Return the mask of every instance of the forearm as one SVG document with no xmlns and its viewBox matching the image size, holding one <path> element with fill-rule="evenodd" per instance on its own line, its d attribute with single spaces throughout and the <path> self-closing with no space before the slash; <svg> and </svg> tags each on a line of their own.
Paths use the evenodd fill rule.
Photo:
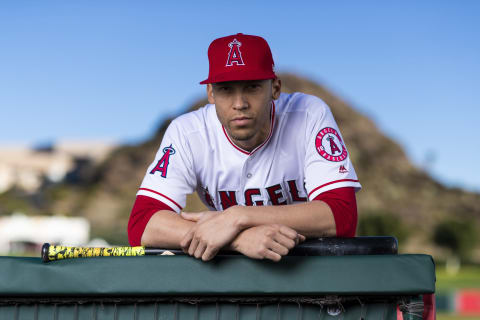
<svg viewBox="0 0 480 320">
<path fill-rule="evenodd" d="M 194 222 L 183 219 L 181 216 L 174 212 L 166 210 L 161 210 L 154 214 L 150 219 L 145 229 L 140 242 L 145 246 L 166 248 L 173 249 L 179 249 L 181 241 L 190 228 L 196 223 Z"/>
<path fill-rule="evenodd" d="M 336 236 L 336 226 L 332 211 L 328 205 L 322 201 L 312 201 L 306 203 L 277 206 L 255 206 L 249 207 L 241 206 L 237 206 L 227 209 L 228 213 L 236 217 L 241 229 L 245 229 L 257 226 L 269 224 L 278 224 L 285 225 L 295 230 L 299 233 L 307 237 Z"/>
</svg>

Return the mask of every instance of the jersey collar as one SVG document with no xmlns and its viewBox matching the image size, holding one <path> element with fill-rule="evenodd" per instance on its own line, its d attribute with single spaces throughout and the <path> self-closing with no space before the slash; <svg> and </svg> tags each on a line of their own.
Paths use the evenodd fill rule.
<svg viewBox="0 0 480 320">
<path fill-rule="evenodd" d="M 274 126 L 275 112 L 275 104 L 273 100 L 272 99 L 271 114 L 271 122 L 270 131 L 265 141 L 250 152 L 243 149 L 235 144 L 231 139 L 225 129 L 223 125 L 222 124 L 222 129 L 227 139 L 233 147 L 242 153 L 247 155 L 251 155 L 254 153 L 266 144 L 270 139 L 273 133 Z"/>
</svg>

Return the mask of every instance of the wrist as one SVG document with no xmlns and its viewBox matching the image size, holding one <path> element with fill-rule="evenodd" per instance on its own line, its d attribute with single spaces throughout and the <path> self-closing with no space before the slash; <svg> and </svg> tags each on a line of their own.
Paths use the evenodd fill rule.
<svg viewBox="0 0 480 320">
<path fill-rule="evenodd" d="M 228 249 L 230 250 L 239 252 L 239 239 L 238 239 L 239 237 L 238 236 L 229 244 Z"/>
<path fill-rule="evenodd" d="M 248 229 L 245 229 L 239 232 L 239 233 L 229 245 L 229 249 L 233 251 L 238 251 L 236 252 L 242 253 L 242 248 L 244 248 L 247 244 L 249 240 L 249 237 L 247 236 L 248 232 L 249 234 Z"/>
<path fill-rule="evenodd" d="M 247 208 L 243 206 L 236 205 L 229 208 L 224 212 L 228 214 L 228 216 L 231 220 L 231 222 L 235 229 L 239 231 L 239 232 L 251 226 L 249 224 L 248 210 L 244 210 Z"/>
</svg>

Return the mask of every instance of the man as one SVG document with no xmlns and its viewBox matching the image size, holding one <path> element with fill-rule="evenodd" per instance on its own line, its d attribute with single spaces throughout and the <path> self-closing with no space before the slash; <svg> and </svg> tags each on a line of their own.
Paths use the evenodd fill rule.
<svg viewBox="0 0 480 320">
<path fill-rule="evenodd" d="M 289 95 L 281 93 L 281 80 L 275 76 L 272 54 L 267 43 L 262 37 L 240 34 L 215 39 L 208 48 L 209 77 L 200 84 L 205 84 L 209 103 L 203 108 L 178 117 L 168 127 L 156 157 L 148 169 L 138 193 L 131 215 L 128 228 L 130 244 L 172 248 L 181 248 L 190 255 L 203 260 L 211 260 L 220 249 L 228 247 L 252 258 L 278 260 L 306 237 L 335 236 L 354 236 L 357 222 L 355 192 L 361 188 L 339 130 L 327 105 L 319 98 L 299 93 Z M 186 202 L 186 195 L 195 190 L 210 211 L 195 213 L 181 212 Z"/>
</svg>

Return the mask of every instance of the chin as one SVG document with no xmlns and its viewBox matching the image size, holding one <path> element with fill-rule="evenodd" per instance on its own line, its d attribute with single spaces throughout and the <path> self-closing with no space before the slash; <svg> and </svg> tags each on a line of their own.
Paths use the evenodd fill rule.
<svg viewBox="0 0 480 320">
<path fill-rule="evenodd" d="M 237 141 L 247 141 L 253 138 L 254 137 L 250 135 L 246 136 L 248 135 L 242 135 L 236 136 L 238 135 L 232 135 L 231 138 Z"/>
<path fill-rule="evenodd" d="M 243 132 L 233 131 L 235 132 L 230 131 L 229 134 L 230 137 L 235 140 L 240 141 L 246 141 L 251 139 L 255 135 L 249 132 Z"/>
</svg>

